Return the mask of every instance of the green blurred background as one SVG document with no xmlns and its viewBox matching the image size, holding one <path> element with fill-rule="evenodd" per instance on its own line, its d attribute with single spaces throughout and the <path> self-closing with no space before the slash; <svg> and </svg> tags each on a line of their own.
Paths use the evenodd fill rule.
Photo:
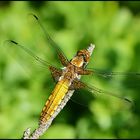
<svg viewBox="0 0 140 140">
<path fill-rule="evenodd" d="M 52 37 L 59 45 L 68 58 L 71 59 L 75 54 L 77 50 L 85 48 L 91 43 L 95 44 L 96 48 L 92 56 L 89 66 L 91 68 L 96 68 L 108 71 L 117 71 L 128 72 L 132 71 L 140 73 L 140 2 L 56 2 L 32 2 L 15 2 L 0 2 L 0 129 L 0 138 L 21 138 L 24 130 L 30 126 L 32 131 L 37 127 L 40 113 L 49 95 L 54 88 L 55 84 L 48 69 L 37 62 L 23 51 L 13 45 L 4 43 L 5 40 L 12 39 L 29 48 L 37 55 L 56 66 L 62 67 L 56 56 L 55 50 L 45 41 L 43 32 L 41 30 L 34 19 L 27 14 L 32 13 L 36 14 L 44 25 Z M 140 87 L 140 77 L 126 77 L 122 76 L 118 77 L 108 78 L 94 77 L 89 76 L 82 78 L 85 82 L 107 91 L 109 91 L 130 99 L 134 101 L 136 107 L 132 108 L 121 100 L 111 97 L 94 94 L 95 96 L 84 90 L 75 91 L 72 102 L 71 99 L 60 113 L 54 120 L 51 126 L 41 138 L 140 138 L 140 97 L 139 93 Z"/>
</svg>

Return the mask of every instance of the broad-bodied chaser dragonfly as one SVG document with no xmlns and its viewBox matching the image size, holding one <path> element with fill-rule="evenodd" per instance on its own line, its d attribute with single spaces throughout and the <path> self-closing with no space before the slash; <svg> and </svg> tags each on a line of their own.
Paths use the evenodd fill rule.
<svg viewBox="0 0 140 140">
<path fill-rule="evenodd" d="M 63 66 L 64 66 L 63 69 L 59 69 L 53 66 L 49 63 L 41 58 L 37 56 L 29 49 L 12 40 L 7 41 L 22 49 L 27 53 L 33 57 L 38 61 L 44 65 L 48 67 L 51 72 L 53 78 L 56 82 L 54 89 L 50 95 L 41 113 L 39 121 L 39 125 L 37 129 L 31 134 L 30 133 L 30 128 L 27 129 L 24 133 L 23 138 L 26 139 L 36 139 L 40 137 L 47 130 L 51 124 L 53 120 L 63 108 L 69 100 L 73 94 L 75 90 L 84 88 L 93 93 L 95 92 L 100 94 L 103 93 L 119 98 L 127 102 L 131 103 L 132 102 L 128 99 L 112 93 L 104 91 L 96 87 L 88 85 L 80 80 L 82 74 L 83 75 L 92 75 L 96 74 L 105 76 L 120 75 L 127 75 L 127 73 L 119 73 L 115 72 L 107 73 L 103 73 L 93 69 L 90 69 L 86 68 L 86 67 L 95 48 L 95 45 L 91 44 L 85 49 L 78 51 L 76 55 L 69 61 L 59 47 L 52 39 L 45 29 L 36 15 L 32 14 L 31 14 L 35 19 L 45 34 L 45 37 L 52 47 L 54 47 Z M 130 73 L 128 74 L 132 76 L 136 75 L 140 75 L 140 73 Z"/>
</svg>

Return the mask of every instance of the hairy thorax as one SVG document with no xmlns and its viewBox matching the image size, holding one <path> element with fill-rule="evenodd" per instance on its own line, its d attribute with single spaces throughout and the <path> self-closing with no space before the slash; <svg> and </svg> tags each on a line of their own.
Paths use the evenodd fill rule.
<svg viewBox="0 0 140 140">
<path fill-rule="evenodd" d="M 78 78 L 78 73 L 77 75 L 78 67 L 75 66 L 70 63 L 69 62 L 68 66 L 63 68 L 63 72 L 61 77 L 60 77 L 59 81 L 63 79 L 67 79 L 71 85 L 71 83 L 75 78 Z"/>
</svg>

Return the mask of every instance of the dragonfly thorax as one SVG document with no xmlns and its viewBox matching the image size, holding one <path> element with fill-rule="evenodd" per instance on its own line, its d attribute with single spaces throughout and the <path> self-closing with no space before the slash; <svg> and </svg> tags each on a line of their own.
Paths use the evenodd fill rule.
<svg viewBox="0 0 140 140">
<path fill-rule="evenodd" d="M 77 67 L 82 67 L 84 63 L 84 59 L 83 56 L 78 57 L 80 56 L 76 56 L 71 60 L 71 64 Z"/>
<path fill-rule="evenodd" d="M 65 67 L 61 70 L 63 70 L 61 77 L 60 76 L 59 81 L 65 79 L 67 79 L 69 81 L 69 85 L 71 84 L 74 79 L 79 79 L 79 70 L 81 71 L 82 68 L 84 70 L 85 67 L 88 63 L 93 50 L 95 46 L 94 47 L 91 43 L 90 46 L 86 49 L 81 50 L 77 52 L 76 56 L 72 59 L 71 59 L 70 63 L 68 63 L 67 67 Z"/>
<path fill-rule="evenodd" d="M 91 44 L 90 45 L 87 49 L 85 49 L 81 50 L 77 52 L 76 56 L 70 61 L 71 63 L 72 64 L 77 67 L 83 67 L 83 68 L 87 65 L 89 61 L 94 48 L 95 48 L 95 45 Z"/>
<path fill-rule="evenodd" d="M 78 78 L 78 73 L 77 75 L 78 67 L 75 66 L 70 63 L 69 64 L 68 66 L 63 68 L 62 76 L 59 78 L 59 81 L 63 79 L 67 79 L 70 83 L 76 78 Z"/>
</svg>

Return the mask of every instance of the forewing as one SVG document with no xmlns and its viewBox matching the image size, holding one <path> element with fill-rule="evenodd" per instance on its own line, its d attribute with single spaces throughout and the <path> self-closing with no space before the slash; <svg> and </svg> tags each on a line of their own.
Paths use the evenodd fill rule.
<svg viewBox="0 0 140 140">
<path fill-rule="evenodd" d="M 32 14 L 29 14 L 35 18 L 40 27 L 43 31 L 45 35 L 45 37 L 48 42 L 51 46 L 55 48 L 55 49 L 62 64 L 62 65 L 67 66 L 69 62 L 67 58 L 63 52 L 60 48 L 54 41 L 50 36 L 46 29 L 40 21 L 38 17 L 36 15 Z"/>
<path fill-rule="evenodd" d="M 89 74 L 92 76 L 90 77 L 91 79 L 93 75 L 94 78 L 94 76 L 98 76 L 98 78 L 101 78 L 107 80 L 114 78 L 112 79 L 116 80 L 120 78 L 123 78 L 123 81 L 125 85 L 129 87 L 134 89 L 135 88 L 140 86 L 140 72 L 114 72 L 96 69 L 88 68 L 89 69 L 85 69 L 89 71 Z"/>
<path fill-rule="evenodd" d="M 91 75 L 92 73 L 94 76 L 94 74 L 102 77 L 107 78 L 115 76 L 130 76 L 131 77 L 136 76 L 140 78 L 140 72 L 113 72 L 109 71 L 111 72 L 97 69 L 89 68 L 86 70 L 89 70 Z"/>
</svg>

